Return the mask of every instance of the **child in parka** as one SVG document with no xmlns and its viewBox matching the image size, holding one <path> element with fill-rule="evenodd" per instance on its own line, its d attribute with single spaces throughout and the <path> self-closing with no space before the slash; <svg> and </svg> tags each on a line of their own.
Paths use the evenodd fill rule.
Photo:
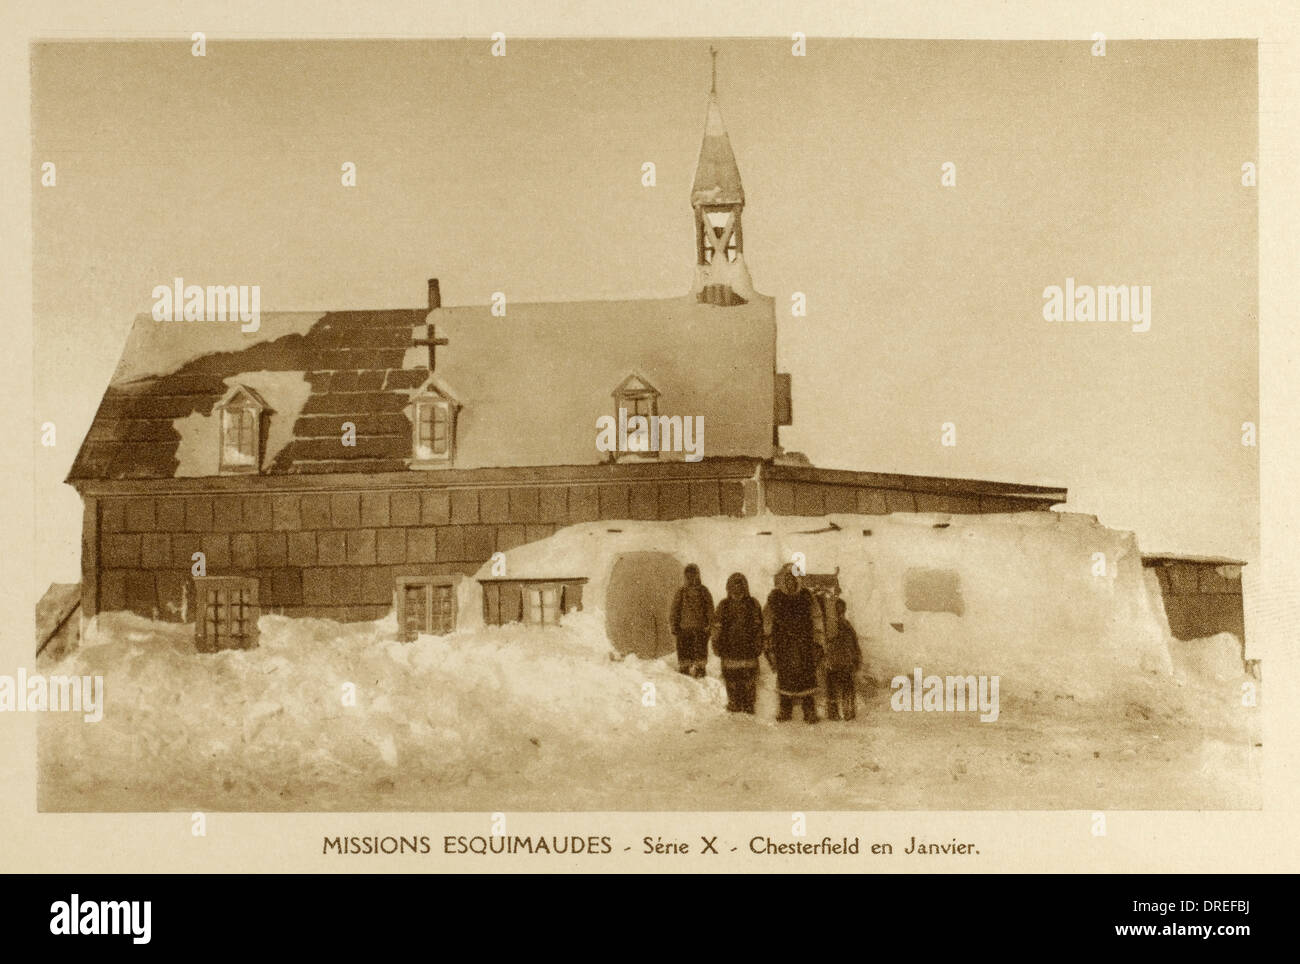
<svg viewBox="0 0 1300 964">
<path fill-rule="evenodd" d="M 855 675 L 861 663 L 861 651 L 856 632 L 846 617 L 846 603 L 841 597 L 835 600 L 837 613 L 838 631 L 827 647 L 826 681 L 827 719 L 838 720 L 843 713 L 843 720 L 854 720 L 856 713 Z"/>
</svg>

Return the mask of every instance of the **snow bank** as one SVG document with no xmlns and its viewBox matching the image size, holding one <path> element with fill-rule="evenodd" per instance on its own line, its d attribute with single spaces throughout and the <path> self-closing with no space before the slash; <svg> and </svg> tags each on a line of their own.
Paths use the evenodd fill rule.
<svg viewBox="0 0 1300 964">
<path fill-rule="evenodd" d="M 836 807 L 1087 807 L 1102 799 L 1126 806 L 1254 806 L 1254 715 L 1241 704 L 1239 649 L 1230 635 L 1178 644 L 1163 631 L 1158 586 L 1145 577 L 1131 535 L 1105 529 L 1089 518 L 1042 513 L 1017 516 L 834 516 L 828 519 L 700 519 L 666 523 L 606 522 L 575 526 L 506 554 L 509 575 L 588 575 L 583 612 L 569 613 L 558 627 L 483 627 L 478 600 L 461 600 L 466 624 L 453 634 L 400 643 L 394 617 L 363 624 L 263 616 L 256 650 L 196 654 L 192 627 L 115 612 L 95 617 L 82 648 L 45 672 L 105 677 L 103 720 L 89 725 L 74 713 L 40 715 L 41 809 L 320 810 L 446 809 L 789 808 L 809 794 Z M 774 573 L 795 551 L 806 553 L 809 572 L 839 569 L 848 611 L 863 641 L 867 674 L 858 721 L 812 728 L 775 723 L 772 674 L 762 672 L 757 719 L 728 715 L 716 658 L 703 681 L 679 675 L 673 658 L 618 657 L 606 633 L 602 603 L 614 564 L 623 553 L 649 551 L 697 563 L 716 594 L 731 571 L 743 571 L 763 597 Z M 887 681 L 918 666 L 927 674 L 999 675 L 1001 710 L 997 725 L 982 724 L 968 714 L 892 713 Z M 956 574 L 912 588 L 909 601 L 961 612 L 908 609 L 910 570 Z M 1161 767 L 1122 768 L 1159 742 Z M 936 584 L 956 590 L 961 601 L 934 598 Z M 1105 575 L 1094 575 L 1095 552 L 1106 559 Z M 970 770 L 934 765 L 947 758 Z"/>
<path fill-rule="evenodd" d="M 728 574 L 738 570 L 748 577 L 752 594 L 764 601 L 776 570 L 802 552 L 809 573 L 838 571 L 849 618 L 861 636 L 867 672 L 881 682 L 920 666 L 926 674 L 1000 675 L 1004 694 L 1046 691 L 1087 699 L 1101 698 L 1141 674 L 1172 675 L 1170 640 L 1158 588 L 1144 570 L 1134 535 L 1100 526 L 1094 517 L 1067 513 L 1016 513 L 1001 515 L 912 514 L 690 519 L 667 522 L 614 521 L 575 525 L 507 553 L 508 575 L 520 577 L 588 576 L 583 605 L 602 609 L 614 563 L 626 553 L 657 551 L 700 566 L 705 584 L 721 599 Z M 960 613 L 926 610 L 926 589 L 936 573 L 959 592 Z"/>
<path fill-rule="evenodd" d="M 42 758 L 64 763 L 59 777 L 71 789 L 89 790 L 108 773 L 143 775 L 165 782 L 171 795 L 240 787 L 263 788 L 268 773 L 287 786 L 371 782 L 386 770 L 422 773 L 432 784 L 461 785 L 506 774 L 547 773 L 568 759 L 655 728 L 682 729 L 726 711 L 720 680 L 691 681 L 664 661 L 614 660 L 596 614 L 573 613 L 558 628 L 543 630 L 514 625 L 397 642 L 395 619 L 349 624 L 263 615 L 257 649 L 198 655 L 193 648 L 191 627 L 117 613 L 97 617 L 86 646 L 59 665 L 58 672 L 105 676 L 105 712 L 102 722 L 87 726 L 59 713 L 43 719 Z M 654 712 L 643 704 L 647 683 L 653 683 Z M 355 684 L 355 706 L 344 705 L 347 683 Z"/>
<path fill-rule="evenodd" d="M 1223 632 L 1207 638 L 1187 640 L 1171 639 L 1169 644 L 1175 675 L 1181 680 L 1197 680 L 1205 682 L 1228 682 L 1248 679 L 1243 662 L 1241 641 L 1231 633 Z"/>
</svg>

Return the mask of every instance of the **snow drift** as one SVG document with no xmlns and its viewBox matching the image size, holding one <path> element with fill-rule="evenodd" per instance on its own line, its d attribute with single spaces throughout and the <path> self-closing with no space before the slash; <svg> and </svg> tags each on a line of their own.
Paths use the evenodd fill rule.
<svg viewBox="0 0 1300 964">
<path fill-rule="evenodd" d="M 567 614 L 559 627 L 483 626 L 474 580 L 463 583 L 462 624 L 454 634 L 399 643 L 395 618 L 351 624 L 263 615 L 257 649 L 196 654 L 190 626 L 114 612 L 96 617 L 82 647 L 45 672 L 105 676 L 104 717 L 94 725 L 68 714 L 43 714 L 38 726 L 41 810 L 696 809 L 782 808 L 1233 807 L 1257 805 L 1257 723 L 1239 699 L 1243 673 L 1233 637 L 1174 644 L 1164 629 L 1158 586 L 1144 574 L 1132 535 L 1107 530 L 1088 517 L 1034 513 L 1014 516 L 848 516 L 590 523 L 508 552 L 508 576 L 588 576 L 583 611 Z M 762 670 L 757 718 L 728 715 L 716 657 L 703 681 L 677 674 L 674 659 L 620 654 L 610 642 L 602 603 L 619 559 L 695 561 L 718 596 L 730 571 L 745 571 L 754 592 L 764 598 L 772 575 L 795 552 L 804 552 L 810 573 L 839 569 L 843 594 L 864 646 L 863 709 L 854 724 L 775 724 L 772 677 Z M 1001 713 L 996 724 L 981 724 L 968 713 L 891 713 L 887 681 L 918 666 L 928 674 L 1000 675 Z"/>
<path fill-rule="evenodd" d="M 880 681 L 921 668 L 927 673 L 1002 675 L 1004 691 L 1047 689 L 1083 699 L 1100 698 L 1140 674 L 1171 675 L 1170 640 L 1158 585 L 1144 568 L 1134 534 L 1105 528 L 1091 515 L 1028 512 L 1002 515 L 912 514 L 690 519 L 670 522 L 598 522 L 572 526 L 507 554 L 507 577 L 588 576 L 583 604 L 602 610 L 618 560 L 653 553 L 700 565 L 704 582 L 720 600 L 728 574 L 736 570 L 747 575 L 752 593 L 762 602 L 772 588 L 774 572 L 801 552 L 808 573 L 838 571 L 848 617 L 861 637 L 868 671 Z M 664 579 L 647 568 L 646 582 L 657 587 L 644 601 L 653 607 Z M 954 587 L 955 599 L 941 598 L 943 586 Z M 667 596 L 656 603 L 665 615 L 671 598 Z"/>
<path fill-rule="evenodd" d="M 400 771 L 424 774 L 431 789 L 481 783 L 505 774 L 542 780 L 572 757 L 634 737 L 652 725 L 679 730 L 721 713 L 726 701 L 720 680 L 690 681 L 663 661 L 613 660 L 597 614 L 573 613 L 561 627 L 539 630 L 513 625 L 396 642 L 396 619 L 347 624 L 267 615 L 259 619 L 259 647 L 198 655 L 193 646 L 192 627 L 115 612 L 98 618 L 85 646 L 58 666 L 57 673 L 105 676 L 105 718 L 97 725 L 78 724 L 71 716 L 51 714 L 42 720 L 41 766 L 68 789 L 88 791 L 105 780 L 143 780 L 164 798 L 200 799 L 215 791 L 294 798 L 307 786 L 373 785 Z M 646 683 L 653 684 L 654 715 L 645 712 Z M 345 701 L 345 683 L 354 686 L 355 700 Z"/>
</svg>

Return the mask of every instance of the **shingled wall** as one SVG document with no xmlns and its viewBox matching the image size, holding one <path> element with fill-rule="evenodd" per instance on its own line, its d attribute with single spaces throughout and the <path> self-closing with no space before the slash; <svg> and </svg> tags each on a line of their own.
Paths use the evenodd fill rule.
<svg viewBox="0 0 1300 964">
<path fill-rule="evenodd" d="M 1041 510 L 1064 498 L 1064 490 L 959 480 L 852 473 L 721 459 L 690 466 L 688 479 L 675 464 L 613 465 L 531 470 L 533 477 L 514 483 L 523 470 L 452 472 L 367 474 L 304 477 L 300 482 L 263 477 L 111 482 L 106 489 L 83 489 L 82 610 L 87 618 L 101 611 L 129 610 L 156 619 L 181 620 L 183 598 L 191 620 L 195 596 L 191 573 L 193 553 L 203 551 L 208 575 L 257 577 L 261 610 L 293 616 L 311 615 L 351 621 L 379 618 L 391 609 L 397 576 L 473 575 L 492 555 L 548 536 L 564 525 L 601 520 L 669 520 L 692 517 L 749 515 L 763 510 L 780 515 L 913 512 L 975 513 Z"/>
<path fill-rule="evenodd" d="M 605 484 L 300 492 L 249 492 L 206 495 L 126 495 L 87 499 L 87 510 L 99 517 L 92 533 L 97 543 L 83 551 L 86 614 L 124 609 L 159 619 L 180 620 L 182 595 L 187 593 L 191 620 L 194 596 L 191 574 L 193 552 L 205 552 L 208 575 L 257 576 L 262 612 L 329 617 L 345 622 L 378 618 L 391 609 L 396 576 L 473 573 L 494 554 L 551 535 L 560 525 L 604 519 L 667 519 L 744 513 L 743 483 L 728 479 L 685 482 L 636 482 Z"/>
</svg>

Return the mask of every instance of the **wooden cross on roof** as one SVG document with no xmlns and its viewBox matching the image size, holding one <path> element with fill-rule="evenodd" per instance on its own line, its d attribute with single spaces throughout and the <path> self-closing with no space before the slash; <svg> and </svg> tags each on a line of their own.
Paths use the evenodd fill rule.
<svg viewBox="0 0 1300 964">
<path fill-rule="evenodd" d="M 711 93 L 716 95 L 716 65 L 718 50 L 711 45 L 709 49 L 712 59 L 712 74 Z"/>
<path fill-rule="evenodd" d="M 447 337 L 440 338 L 436 336 L 436 326 L 432 322 L 427 325 L 427 337 L 423 339 L 413 339 L 413 346 L 428 346 L 428 368 L 431 373 L 435 370 L 436 362 L 436 347 L 449 345 Z"/>
</svg>

